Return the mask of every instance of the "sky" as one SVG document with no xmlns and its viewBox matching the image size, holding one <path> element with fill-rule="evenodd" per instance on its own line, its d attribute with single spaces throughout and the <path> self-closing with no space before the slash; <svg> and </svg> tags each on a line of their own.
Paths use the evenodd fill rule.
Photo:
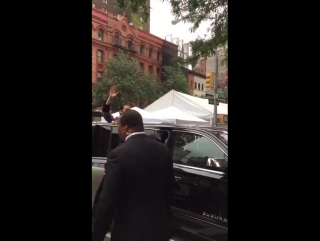
<svg viewBox="0 0 320 241">
<path fill-rule="evenodd" d="M 170 3 L 166 1 L 164 3 L 160 0 L 150 0 L 151 5 L 150 22 L 150 33 L 165 40 L 165 36 L 172 34 L 173 39 L 177 38 L 182 39 L 185 44 L 197 38 L 197 36 L 203 37 L 207 33 L 206 29 L 210 26 L 210 22 L 204 21 L 195 32 L 196 33 L 192 33 L 188 30 L 192 27 L 193 24 L 180 22 L 175 25 L 171 25 L 171 21 L 175 19 L 171 13 L 171 7 Z"/>
</svg>

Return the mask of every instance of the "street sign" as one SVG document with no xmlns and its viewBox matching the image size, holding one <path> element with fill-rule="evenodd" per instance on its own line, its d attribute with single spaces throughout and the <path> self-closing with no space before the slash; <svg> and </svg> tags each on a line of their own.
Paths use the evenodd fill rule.
<svg viewBox="0 0 320 241">
<path fill-rule="evenodd" d="M 208 103 L 211 104 L 215 103 L 214 102 L 214 96 L 209 94 L 206 94 L 206 98 L 208 99 Z"/>
<path fill-rule="evenodd" d="M 212 98 L 213 99 L 208 99 L 208 103 L 214 105 L 214 99 Z M 217 100 L 217 105 L 219 105 L 219 102 Z"/>
<path fill-rule="evenodd" d="M 226 98 L 217 98 L 217 102 L 218 101 L 222 103 L 226 103 Z"/>
<path fill-rule="evenodd" d="M 212 98 L 213 100 L 213 95 L 209 94 L 206 94 L 206 98 L 209 99 L 211 99 Z"/>
</svg>

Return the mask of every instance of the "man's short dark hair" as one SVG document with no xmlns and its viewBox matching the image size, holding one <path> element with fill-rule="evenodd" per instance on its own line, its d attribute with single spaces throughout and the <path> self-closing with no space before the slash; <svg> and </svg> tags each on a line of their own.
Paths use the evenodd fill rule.
<svg viewBox="0 0 320 241">
<path fill-rule="evenodd" d="M 125 105 L 126 104 L 121 104 L 119 108 L 119 111 L 122 111 Z"/>
<path fill-rule="evenodd" d="M 121 104 L 120 108 L 119 106 L 119 111 L 123 111 L 123 110 L 125 106 L 129 106 L 130 108 L 130 105 L 126 104 Z"/>
<path fill-rule="evenodd" d="M 125 111 L 121 116 L 119 121 L 121 126 L 127 125 L 128 127 L 136 132 L 140 132 L 144 131 L 143 121 L 142 117 L 140 113 L 134 110 L 127 110 L 129 111 Z"/>
</svg>

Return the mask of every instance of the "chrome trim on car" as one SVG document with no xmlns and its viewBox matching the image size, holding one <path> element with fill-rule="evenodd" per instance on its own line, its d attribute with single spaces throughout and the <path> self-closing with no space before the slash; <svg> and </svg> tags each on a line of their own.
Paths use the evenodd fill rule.
<svg viewBox="0 0 320 241">
<path fill-rule="evenodd" d="M 173 163 L 173 166 L 176 167 L 180 167 L 184 168 L 197 170 L 202 171 L 208 172 L 216 174 L 224 175 L 225 173 L 223 172 L 211 170 L 201 168 L 189 166 L 187 165 L 185 165 Z"/>
<path fill-rule="evenodd" d="M 174 212 L 184 216 L 197 220 L 203 222 L 207 223 L 211 225 L 217 226 L 221 228 L 227 229 L 228 231 L 228 228 L 224 227 L 208 221 L 198 218 L 182 213 L 176 211 L 172 209 L 171 208 L 172 212 Z"/>
</svg>

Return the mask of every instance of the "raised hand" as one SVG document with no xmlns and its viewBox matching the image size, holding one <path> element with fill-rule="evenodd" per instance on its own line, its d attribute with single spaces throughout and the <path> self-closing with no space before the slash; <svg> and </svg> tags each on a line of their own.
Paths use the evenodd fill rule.
<svg viewBox="0 0 320 241">
<path fill-rule="evenodd" d="M 110 88 L 109 97 L 111 98 L 115 98 L 118 94 L 117 89 L 115 85 L 114 85 Z"/>
</svg>

